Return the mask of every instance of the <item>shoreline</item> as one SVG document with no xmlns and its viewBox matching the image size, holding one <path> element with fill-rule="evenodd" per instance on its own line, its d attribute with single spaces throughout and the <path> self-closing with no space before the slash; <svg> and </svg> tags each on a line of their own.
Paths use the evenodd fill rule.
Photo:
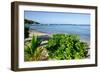
<svg viewBox="0 0 100 73">
<path fill-rule="evenodd" d="M 45 33 L 34 30 L 30 30 L 32 31 L 29 31 L 29 37 L 32 37 L 33 34 L 37 36 L 44 36 L 48 35 L 49 37 L 50 34 Z"/>
<path fill-rule="evenodd" d="M 34 30 L 35 31 L 31 30 L 29 32 L 29 37 L 25 39 L 24 38 L 24 42 L 31 41 L 33 36 L 33 35 L 37 36 L 41 39 L 44 39 L 41 41 L 47 40 L 49 38 L 50 34 L 48 34 Z"/>
<path fill-rule="evenodd" d="M 45 40 L 45 36 L 47 38 L 52 35 L 50 34 L 46 34 L 48 33 L 41 32 L 34 30 L 30 30 L 29 33 L 29 38 L 32 38 L 33 34 L 36 36 L 43 37 Z M 81 39 L 81 38 L 79 39 L 83 42 L 85 42 L 89 45 L 90 45 L 90 41 L 89 41 L 85 39 Z"/>
</svg>

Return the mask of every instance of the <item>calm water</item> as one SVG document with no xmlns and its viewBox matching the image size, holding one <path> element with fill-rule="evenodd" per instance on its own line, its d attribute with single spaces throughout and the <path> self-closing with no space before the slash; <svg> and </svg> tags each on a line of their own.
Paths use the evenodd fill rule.
<svg viewBox="0 0 100 73">
<path fill-rule="evenodd" d="M 90 38 L 90 26 L 88 25 L 78 25 L 64 24 L 51 24 L 49 25 L 32 25 L 31 24 L 30 29 L 34 31 L 35 30 L 40 32 L 49 33 L 47 34 L 61 33 L 74 34 L 76 34 L 80 36 L 81 40 L 88 41 L 89 44 Z"/>
</svg>

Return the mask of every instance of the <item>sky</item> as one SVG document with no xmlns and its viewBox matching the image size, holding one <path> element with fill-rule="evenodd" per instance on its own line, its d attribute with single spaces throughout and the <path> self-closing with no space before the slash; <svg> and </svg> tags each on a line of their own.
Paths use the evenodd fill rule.
<svg viewBox="0 0 100 73">
<path fill-rule="evenodd" d="M 74 13 L 60 12 L 50 12 L 36 11 L 24 11 L 24 18 L 31 20 L 37 21 L 38 22 L 42 24 L 80 24 L 89 25 L 90 23 L 90 14 L 82 13 Z"/>
</svg>

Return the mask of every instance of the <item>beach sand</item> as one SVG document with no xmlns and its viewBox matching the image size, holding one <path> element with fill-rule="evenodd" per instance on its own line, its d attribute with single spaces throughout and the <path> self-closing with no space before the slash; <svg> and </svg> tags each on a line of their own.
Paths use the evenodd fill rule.
<svg viewBox="0 0 100 73">
<path fill-rule="evenodd" d="M 28 32 L 30 33 L 29 37 L 32 37 L 33 35 L 38 36 L 44 36 L 48 35 L 49 37 L 49 34 L 41 32 L 40 32 L 33 30 Z"/>
</svg>

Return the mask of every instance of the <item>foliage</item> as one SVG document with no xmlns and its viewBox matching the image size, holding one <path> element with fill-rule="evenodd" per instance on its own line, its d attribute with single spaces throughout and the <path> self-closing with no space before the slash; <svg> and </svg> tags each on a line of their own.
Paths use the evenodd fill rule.
<svg viewBox="0 0 100 73">
<path fill-rule="evenodd" d="M 37 38 L 39 37 L 33 35 L 31 43 L 25 43 L 25 60 L 32 60 L 34 56 L 34 54 L 38 46 L 40 46 L 41 41 Z"/>
<path fill-rule="evenodd" d="M 25 56 L 24 54 L 25 61 L 34 61 L 45 60 L 49 59 L 62 60 L 78 59 L 83 59 L 87 57 L 88 51 L 89 46 L 88 45 L 86 42 L 83 42 L 81 41 L 79 36 L 78 35 L 70 34 L 53 34 L 49 39 L 47 44 L 45 46 L 41 45 L 43 46 L 40 46 L 42 41 L 39 40 L 38 37 L 33 35 L 31 42 L 30 44 L 30 42 L 26 42 L 24 48 L 25 46 Z"/>
<path fill-rule="evenodd" d="M 37 48 L 34 54 L 34 56 L 32 60 L 36 61 L 43 60 L 47 60 L 48 59 L 48 55 L 47 50 L 45 47 L 41 46 Z"/>
<path fill-rule="evenodd" d="M 90 47 L 86 44 L 88 43 L 82 42 L 81 43 L 79 36 L 78 35 L 70 34 L 72 35 L 62 34 L 54 34 L 48 41 L 48 43 L 46 47 L 48 51 L 49 57 L 51 59 L 63 60 L 67 59 L 65 60 L 74 59 L 80 59 L 88 57 L 87 56 L 87 48 Z"/>
<path fill-rule="evenodd" d="M 35 24 L 33 23 L 38 24 L 40 23 L 32 20 L 24 19 L 24 24 Z"/>
</svg>

